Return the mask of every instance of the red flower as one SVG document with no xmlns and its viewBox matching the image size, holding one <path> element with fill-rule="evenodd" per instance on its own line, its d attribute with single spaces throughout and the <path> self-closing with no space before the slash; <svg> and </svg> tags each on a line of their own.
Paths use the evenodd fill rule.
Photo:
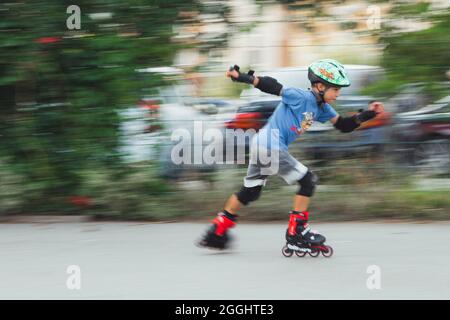
<svg viewBox="0 0 450 320">
<path fill-rule="evenodd" d="M 40 44 L 44 44 L 55 43 L 61 41 L 61 38 L 59 37 L 42 37 L 37 39 L 34 41 Z"/>
<path fill-rule="evenodd" d="M 77 206 L 84 207 L 92 205 L 92 199 L 88 197 L 84 196 L 72 196 L 70 197 L 69 198 L 69 202 Z"/>
</svg>

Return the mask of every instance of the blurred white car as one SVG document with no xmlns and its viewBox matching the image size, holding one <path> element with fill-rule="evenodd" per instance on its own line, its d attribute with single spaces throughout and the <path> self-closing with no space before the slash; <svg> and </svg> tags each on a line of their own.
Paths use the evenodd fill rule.
<svg viewBox="0 0 450 320">
<path fill-rule="evenodd" d="M 211 172 L 216 170 L 216 163 L 206 161 L 202 154 L 208 154 L 208 150 L 221 150 L 223 143 L 220 128 L 224 125 L 223 117 L 234 109 L 233 105 L 217 99 L 210 99 L 210 101 L 199 100 L 192 97 L 193 87 L 187 83 L 182 81 L 175 81 L 173 85 L 158 88 L 159 94 L 142 98 L 138 105 L 126 109 L 120 113 L 124 120 L 121 127 L 121 151 L 125 162 L 132 163 L 151 160 L 160 162 L 161 168 L 161 176 L 168 178 L 180 178 L 186 171 Z M 181 74 L 178 69 L 168 68 L 147 68 L 139 72 L 153 72 L 173 74 L 177 75 Z M 207 133 L 211 133 L 211 129 L 215 129 L 218 134 L 215 139 L 208 140 Z"/>
</svg>

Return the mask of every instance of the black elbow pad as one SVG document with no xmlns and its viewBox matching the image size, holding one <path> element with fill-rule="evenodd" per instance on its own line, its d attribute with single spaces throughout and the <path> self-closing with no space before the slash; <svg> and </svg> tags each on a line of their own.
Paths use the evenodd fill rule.
<svg viewBox="0 0 450 320">
<path fill-rule="evenodd" d="M 256 87 L 257 88 L 263 92 L 279 96 L 281 92 L 282 86 L 277 80 L 271 77 L 265 76 L 263 77 L 258 77 L 259 81 Z"/>
<path fill-rule="evenodd" d="M 347 133 L 352 131 L 359 127 L 359 124 L 354 116 L 350 117 L 343 117 L 339 116 L 338 119 L 334 125 L 334 127 L 344 133 Z"/>
</svg>

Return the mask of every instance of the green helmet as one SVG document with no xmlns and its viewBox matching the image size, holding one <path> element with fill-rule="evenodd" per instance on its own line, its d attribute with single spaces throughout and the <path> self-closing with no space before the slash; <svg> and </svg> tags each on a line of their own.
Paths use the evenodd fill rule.
<svg viewBox="0 0 450 320">
<path fill-rule="evenodd" d="M 323 83 L 327 85 L 338 87 L 347 87 L 351 84 L 345 69 L 342 64 L 335 60 L 331 59 L 324 59 L 315 62 L 310 65 L 308 69 L 308 77 L 312 84 L 319 82 Z"/>
</svg>

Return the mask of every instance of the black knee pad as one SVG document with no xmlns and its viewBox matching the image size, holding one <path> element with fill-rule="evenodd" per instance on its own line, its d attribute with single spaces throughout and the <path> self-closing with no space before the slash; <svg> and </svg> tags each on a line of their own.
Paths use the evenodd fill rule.
<svg viewBox="0 0 450 320">
<path fill-rule="evenodd" d="M 317 175 L 311 171 L 308 170 L 304 177 L 297 182 L 301 185 L 297 193 L 299 195 L 310 197 L 313 195 L 317 184 L 319 180 Z"/>
<path fill-rule="evenodd" d="M 238 199 L 242 204 L 247 205 L 249 202 L 257 200 L 259 197 L 261 192 L 262 186 L 257 186 L 248 188 L 244 186 L 243 186 L 239 192 L 235 193 Z"/>
</svg>

